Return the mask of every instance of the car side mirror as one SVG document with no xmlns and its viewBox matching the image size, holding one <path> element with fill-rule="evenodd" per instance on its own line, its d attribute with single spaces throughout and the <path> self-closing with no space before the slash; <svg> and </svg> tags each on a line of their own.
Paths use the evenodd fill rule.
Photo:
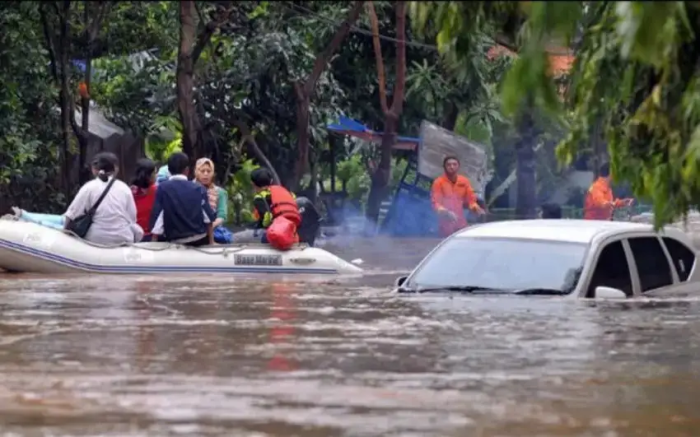
<svg viewBox="0 0 700 437">
<path fill-rule="evenodd" d="M 401 276 L 396 279 L 394 285 L 398 288 L 402 286 L 406 281 L 407 280 L 407 276 Z"/>
<path fill-rule="evenodd" d="M 614 299 L 627 299 L 627 294 L 623 291 L 619 289 L 605 286 L 599 286 L 595 288 L 595 298 Z"/>
</svg>

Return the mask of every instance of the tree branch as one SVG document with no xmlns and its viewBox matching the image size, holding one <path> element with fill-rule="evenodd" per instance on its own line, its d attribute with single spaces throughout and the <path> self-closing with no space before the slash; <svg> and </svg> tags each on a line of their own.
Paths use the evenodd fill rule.
<svg viewBox="0 0 700 437">
<path fill-rule="evenodd" d="M 239 119 L 234 120 L 234 125 L 238 128 L 242 135 L 242 141 L 248 144 L 252 148 L 254 153 L 260 162 L 262 162 L 271 172 L 275 182 L 280 185 L 280 179 L 276 171 L 269 160 L 259 147 L 247 124 Z"/>
<path fill-rule="evenodd" d="M 398 1 L 396 7 L 397 49 L 396 68 L 396 76 L 391 111 L 396 118 L 401 114 L 403 107 L 404 93 L 406 78 L 406 3 L 403 1 Z"/>
<path fill-rule="evenodd" d="M 58 84 L 60 80 L 58 74 L 56 53 L 54 39 L 52 35 L 52 30 L 50 26 L 45 8 L 44 8 L 42 4 L 39 8 L 40 16 L 41 21 L 45 40 L 50 61 L 50 67 L 52 76 L 55 82 Z"/>
<path fill-rule="evenodd" d="M 358 19 L 365 1 L 355 1 L 353 6 L 349 12 L 346 18 L 336 31 L 332 39 L 322 52 L 317 56 L 311 73 L 304 84 L 304 91 L 307 96 L 311 97 L 318 79 L 323 72 L 331 57 L 338 48 L 342 42 L 347 36 L 351 27 Z"/>
<path fill-rule="evenodd" d="M 202 31 L 198 34 L 196 43 L 192 51 L 192 58 L 193 66 L 197 62 L 201 54 L 215 32 L 221 25 L 227 21 L 234 10 L 236 6 L 229 6 L 227 9 L 219 13 L 216 19 L 212 20 L 207 23 Z"/>
<path fill-rule="evenodd" d="M 379 27 L 376 13 L 372 0 L 367 3 L 371 23 L 373 39 L 373 43 L 375 54 L 378 78 L 379 94 L 381 108 L 384 114 L 387 114 L 389 111 L 386 94 L 385 72 L 379 36 Z"/>
<path fill-rule="evenodd" d="M 98 4 L 97 12 L 95 17 L 89 25 L 87 29 L 87 40 L 88 46 L 92 55 L 92 45 L 97 38 L 101 25 L 104 20 L 108 14 L 113 4 L 114 3 L 108 2 L 103 2 Z M 83 5 L 87 8 L 88 2 Z"/>
</svg>

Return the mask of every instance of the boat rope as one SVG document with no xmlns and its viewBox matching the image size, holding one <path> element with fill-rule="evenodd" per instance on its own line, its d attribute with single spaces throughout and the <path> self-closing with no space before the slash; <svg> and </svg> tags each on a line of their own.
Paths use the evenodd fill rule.
<svg viewBox="0 0 700 437">
<path fill-rule="evenodd" d="M 194 250 L 209 255 L 222 255 L 226 257 L 231 254 L 234 254 L 245 249 L 261 248 L 270 249 L 269 245 L 261 243 L 245 243 L 239 244 L 207 246 L 199 247 L 188 246 L 184 244 L 165 242 L 153 242 L 156 243 L 167 243 L 163 246 L 159 247 L 147 247 L 139 243 L 122 243 L 115 245 L 105 245 L 89 241 L 81 238 L 72 231 L 64 229 L 62 230 L 47 228 L 58 231 L 71 236 L 92 247 L 109 249 L 118 248 L 126 248 L 131 247 L 156 252 L 164 251 L 172 248 L 179 249 Z M 11 214 L 6 214 L 0 218 L 0 220 L 20 221 L 18 216 Z M 291 250 L 298 250 L 302 251 L 310 246 L 302 243 L 294 246 Z"/>
</svg>

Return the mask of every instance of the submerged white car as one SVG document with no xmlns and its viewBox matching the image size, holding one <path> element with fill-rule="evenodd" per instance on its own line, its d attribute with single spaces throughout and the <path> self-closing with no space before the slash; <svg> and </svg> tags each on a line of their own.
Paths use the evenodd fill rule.
<svg viewBox="0 0 700 437">
<path fill-rule="evenodd" d="M 587 298 L 622 298 L 696 292 L 700 294 L 700 274 L 697 270 L 698 255 L 687 235 L 676 228 L 666 228 L 657 233 L 651 225 L 625 222 L 556 219 L 552 220 L 532 220 L 496 222 L 469 227 L 448 237 L 427 255 L 409 276 L 397 278 L 396 285 L 399 292 L 453 291 L 457 292 L 550 295 Z"/>
</svg>

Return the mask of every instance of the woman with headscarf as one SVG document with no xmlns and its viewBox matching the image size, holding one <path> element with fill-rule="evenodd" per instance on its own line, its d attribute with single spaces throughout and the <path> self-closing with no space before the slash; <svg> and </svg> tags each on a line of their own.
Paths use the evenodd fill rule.
<svg viewBox="0 0 700 437">
<path fill-rule="evenodd" d="M 227 206 L 228 200 L 228 194 L 224 189 L 214 184 L 214 165 L 212 160 L 208 158 L 199 158 L 195 165 L 195 182 L 206 188 L 210 205 L 217 214 L 217 218 L 213 223 L 215 243 L 228 244 L 232 243 L 232 235 L 230 231 L 222 225 L 227 220 L 228 210 Z"/>
</svg>

